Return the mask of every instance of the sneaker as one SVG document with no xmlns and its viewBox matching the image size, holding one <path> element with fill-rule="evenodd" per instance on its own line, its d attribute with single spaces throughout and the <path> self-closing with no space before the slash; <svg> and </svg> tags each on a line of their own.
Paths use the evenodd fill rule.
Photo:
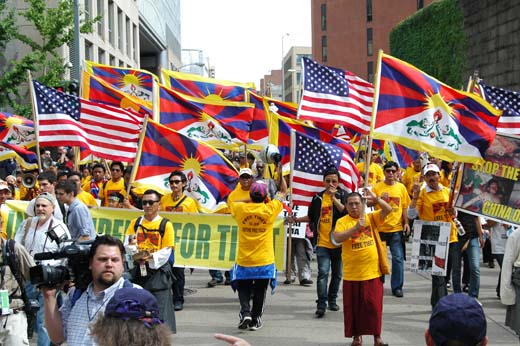
<svg viewBox="0 0 520 346">
<path fill-rule="evenodd" d="M 338 304 L 334 303 L 329 303 L 328 305 L 328 309 L 332 311 L 339 311 L 340 308 Z"/>
<path fill-rule="evenodd" d="M 316 317 L 321 318 L 325 315 L 325 308 L 320 307 L 318 308 L 317 309 L 315 313 Z"/>
<path fill-rule="evenodd" d="M 300 285 L 303 286 L 309 286 L 313 284 L 313 281 L 309 279 L 303 279 L 300 281 Z"/>
<path fill-rule="evenodd" d="M 262 318 L 258 318 L 260 317 L 253 319 L 250 325 L 249 326 L 249 330 L 254 331 L 262 328 L 263 326 L 261 319 Z"/>
<path fill-rule="evenodd" d="M 446 286 L 448 289 L 451 288 L 451 283 L 448 281 L 446 284 Z"/>
<path fill-rule="evenodd" d="M 223 280 L 211 279 L 213 280 L 210 280 L 207 284 L 208 287 L 214 287 L 218 284 L 222 284 L 223 282 Z"/>
<path fill-rule="evenodd" d="M 251 316 L 241 316 L 238 326 L 238 328 L 243 330 L 248 328 L 252 322 L 252 320 Z"/>
<path fill-rule="evenodd" d="M 226 278 L 224 282 L 224 285 L 230 285 L 231 283 L 230 279 Z"/>
<path fill-rule="evenodd" d="M 468 293 L 469 291 L 469 285 L 465 284 L 462 289 L 463 292 Z"/>
<path fill-rule="evenodd" d="M 402 289 L 397 288 L 397 290 L 396 288 L 393 292 L 393 295 L 396 297 L 401 298 L 403 297 L 403 293 Z"/>
<path fill-rule="evenodd" d="M 183 303 L 181 302 L 175 302 L 174 305 L 174 309 L 175 311 L 179 311 L 183 310 Z"/>
</svg>

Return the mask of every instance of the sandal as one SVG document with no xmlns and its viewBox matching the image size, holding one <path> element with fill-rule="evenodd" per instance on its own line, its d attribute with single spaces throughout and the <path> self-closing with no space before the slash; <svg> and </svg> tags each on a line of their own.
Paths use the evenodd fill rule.
<svg viewBox="0 0 520 346">
<path fill-rule="evenodd" d="M 379 336 L 378 338 L 376 338 L 374 342 L 374 346 L 389 346 L 389 344 L 384 342 Z"/>
<path fill-rule="evenodd" d="M 352 341 L 351 346 L 362 346 L 362 337 L 360 336 L 354 336 Z"/>
</svg>

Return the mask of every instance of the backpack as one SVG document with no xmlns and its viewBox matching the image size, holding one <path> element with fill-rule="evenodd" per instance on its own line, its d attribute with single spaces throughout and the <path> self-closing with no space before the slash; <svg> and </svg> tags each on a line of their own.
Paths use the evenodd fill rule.
<svg viewBox="0 0 520 346">
<path fill-rule="evenodd" d="M 158 231 L 161 237 L 162 238 L 163 238 L 165 231 L 166 224 L 170 221 L 169 220 L 163 217 L 160 224 L 159 229 Z M 139 216 L 136 220 L 135 224 L 134 225 L 134 232 L 137 234 L 139 226 L 141 226 L 142 229 L 146 231 L 149 231 L 142 226 L 141 225 L 141 223 L 143 216 Z"/>
</svg>

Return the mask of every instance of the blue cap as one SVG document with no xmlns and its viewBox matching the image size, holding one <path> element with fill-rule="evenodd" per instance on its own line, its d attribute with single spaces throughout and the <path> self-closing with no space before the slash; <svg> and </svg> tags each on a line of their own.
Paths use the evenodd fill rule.
<svg viewBox="0 0 520 346">
<path fill-rule="evenodd" d="M 429 332 L 436 346 L 441 346 L 450 341 L 458 341 L 465 345 L 476 345 L 483 340 L 486 335 L 487 324 L 485 315 L 481 304 L 474 298 L 462 293 L 457 293 L 442 297 L 434 308 L 429 323 Z"/>
<path fill-rule="evenodd" d="M 119 318 L 124 320 L 135 319 L 143 321 L 145 325 L 149 327 L 153 324 L 162 324 L 163 322 L 159 317 L 159 310 L 156 298 L 151 293 L 144 289 L 129 287 L 124 287 L 117 290 L 114 295 L 107 304 L 105 311 L 105 316 Z"/>
</svg>

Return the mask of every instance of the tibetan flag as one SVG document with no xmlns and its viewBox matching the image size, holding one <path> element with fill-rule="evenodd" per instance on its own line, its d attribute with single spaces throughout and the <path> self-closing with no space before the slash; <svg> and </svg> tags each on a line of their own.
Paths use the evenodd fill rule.
<svg viewBox="0 0 520 346">
<path fill-rule="evenodd" d="M 34 81 L 32 81 L 32 92 L 35 115 L 38 122 L 38 137 L 40 145 L 57 146 L 76 146 L 86 148 L 97 157 L 116 161 L 133 162 L 137 152 L 138 139 L 142 122 L 142 116 L 130 111 L 90 101 L 68 94 L 63 93 Z"/>
<path fill-rule="evenodd" d="M 404 168 L 409 166 L 420 156 L 420 152 L 406 147 L 390 141 L 384 141 L 384 150 L 385 156 L 387 161 L 393 161 L 399 164 L 399 168 Z"/>
<path fill-rule="evenodd" d="M 227 196 L 234 188 L 238 182 L 238 172 L 230 161 L 226 159 L 220 151 L 205 143 L 190 138 L 174 130 L 168 128 L 150 120 L 147 122 L 145 135 L 134 184 L 138 186 L 141 184 L 157 186 L 159 190 L 170 192 L 168 178 L 170 173 L 174 170 L 182 170 L 188 178 L 185 194 L 197 200 L 205 212 L 215 211 L 224 206 Z"/>
<path fill-rule="evenodd" d="M 0 140 L 0 161 L 10 158 L 14 158 L 23 168 L 29 170 L 38 169 L 37 155 L 32 151 L 29 150 L 25 147 L 13 144 L 8 143 Z"/>
<path fill-rule="evenodd" d="M 116 88 L 104 80 L 85 71 L 83 71 L 82 86 L 82 97 L 88 100 L 105 104 L 120 108 L 133 110 L 135 112 L 140 114 L 144 117 L 146 115 L 152 116 L 152 103 L 133 96 L 123 91 Z"/>
<path fill-rule="evenodd" d="M 36 136 L 33 121 L 23 117 L 4 112 L 0 112 L 0 141 L 9 144 L 23 147 L 30 148 L 36 145 Z"/>
<path fill-rule="evenodd" d="M 158 77 L 148 71 L 136 69 L 112 66 L 105 65 L 86 60 L 86 70 L 90 73 L 105 81 L 118 90 L 147 102 L 153 102 L 153 84 L 154 78 L 158 83 Z"/>
<path fill-rule="evenodd" d="M 198 75 L 178 72 L 162 69 L 162 77 L 163 83 L 169 88 L 181 93 L 198 98 L 219 101 L 231 101 L 240 102 L 245 100 L 246 90 L 256 90 L 254 83 L 242 83 L 220 80 L 204 77 Z"/>
<path fill-rule="evenodd" d="M 292 161 L 291 174 L 292 202 L 296 205 L 308 206 L 313 196 L 317 193 L 323 190 L 323 174 L 326 169 L 332 166 L 336 167 L 340 173 L 340 187 L 348 192 L 356 191 L 360 181 L 359 172 L 350 155 L 340 146 L 316 139 L 293 130 L 291 135 Z"/>
<path fill-rule="evenodd" d="M 266 146 L 265 145 L 269 144 L 269 134 L 268 129 L 269 117 L 268 106 L 265 101 L 265 97 L 260 96 L 254 93 L 250 92 L 249 94 L 251 103 L 254 105 L 253 115 L 248 142 L 248 144 L 253 144 L 253 143 Z"/>
<path fill-rule="evenodd" d="M 213 145 L 233 145 L 246 143 L 248 139 L 253 116 L 254 105 L 242 102 L 233 102 L 213 101 L 195 98 L 179 93 L 160 85 L 160 123 L 169 128 L 174 129 L 182 133 L 191 138 L 203 141 Z"/>
<path fill-rule="evenodd" d="M 282 116 L 293 119 L 297 119 L 298 105 L 290 102 L 285 102 L 274 99 L 268 97 L 264 97 L 269 107 L 270 111 Z"/>
<path fill-rule="evenodd" d="M 496 134 L 496 128 L 501 112 L 495 109 L 481 98 L 471 93 L 454 89 L 442 83 L 411 65 L 394 57 L 380 53 L 380 73 L 377 103 L 377 111 L 374 122 L 373 138 L 389 140 L 419 151 L 425 151 L 443 160 L 476 163 L 483 160 L 483 155 L 494 139 Z"/>
<path fill-rule="evenodd" d="M 322 65 L 310 59 L 302 57 L 304 81 L 302 97 L 298 111 L 298 118 L 304 120 L 311 120 L 320 123 L 326 123 L 343 125 L 362 134 L 369 133 L 374 93 L 372 84 L 367 82 L 348 71 Z"/>
<path fill-rule="evenodd" d="M 491 103 L 492 106 L 503 111 L 502 116 L 501 116 L 497 125 L 497 131 L 504 134 L 515 135 L 520 136 L 520 93 L 496 87 L 486 85 L 483 81 L 480 81 L 476 84 L 479 86 L 485 100 Z"/>
</svg>

